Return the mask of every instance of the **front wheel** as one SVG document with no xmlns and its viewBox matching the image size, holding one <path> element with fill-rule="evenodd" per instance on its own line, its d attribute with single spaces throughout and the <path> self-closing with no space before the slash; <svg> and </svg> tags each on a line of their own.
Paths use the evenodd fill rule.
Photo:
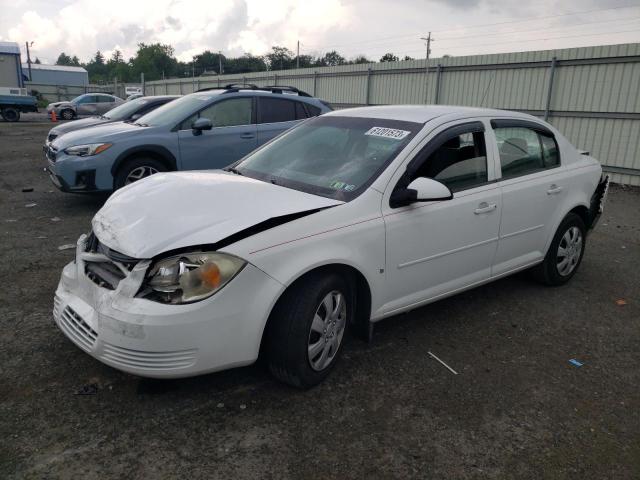
<svg viewBox="0 0 640 480">
<path fill-rule="evenodd" d="M 15 122 L 19 121 L 20 117 L 20 113 L 17 109 L 11 108 L 4 108 L 1 112 L 2 117 L 5 121 L 10 122 Z"/>
<path fill-rule="evenodd" d="M 148 176 L 167 170 L 164 164 L 159 161 L 152 158 L 137 158 L 125 162 L 118 170 L 114 179 L 114 190 L 116 190 Z"/>
<path fill-rule="evenodd" d="M 60 116 L 65 120 L 71 120 L 75 117 L 75 113 L 73 110 L 69 109 L 66 109 L 62 111 Z"/>
<path fill-rule="evenodd" d="M 336 363 L 341 352 L 346 329 L 354 313 L 352 290 L 348 282 L 338 274 L 312 274 L 289 289 L 279 301 L 272 313 L 266 340 L 266 350 L 270 371 L 280 381 L 299 388 L 307 389 L 323 381 L 328 375 Z"/>
<path fill-rule="evenodd" d="M 568 282 L 576 272 L 582 260 L 585 251 L 586 233 L 586 227 L 581 217 L 573 213 L 569 213 L 563 220 L 558 228 L 543 262 L 533 269 L 534 276 L 540 281 L 548 285 L 555 286 L 564 284 Z"/>
</svg>

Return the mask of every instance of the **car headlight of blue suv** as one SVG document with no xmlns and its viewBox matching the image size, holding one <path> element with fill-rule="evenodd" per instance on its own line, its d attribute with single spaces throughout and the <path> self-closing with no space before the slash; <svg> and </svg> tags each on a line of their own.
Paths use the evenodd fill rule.
<svg viewBox="0 0 640 480">
<path fill-rule="evenodd" d="M 106 150 L 113 145 L 110 143 L 95 143 L 93 144 L 89 144 L 72 146 L 65 149 L 64 152 L 68 155 L 85 157 L 86 156 L 91 156 L 96 155 Z"/>
</svg>

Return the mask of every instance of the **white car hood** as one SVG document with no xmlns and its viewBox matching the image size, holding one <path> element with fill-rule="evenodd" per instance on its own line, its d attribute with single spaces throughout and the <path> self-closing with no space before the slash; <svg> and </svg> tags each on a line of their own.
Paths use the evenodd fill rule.
<svg viewBox="0 0 640 480">
<path fill-rule="evenodd" d="M 163 252 L 184 247 L 213 244 L 243 230 L 273 218 L 341 204 L 344 202 L 310 194 L 222 171 L 193 171 L 156 174 L 115 192 L 93 219 L 92 224 L 94 234 L 106 246 L 123 254 L 140 259 L 151 258 Z"/>
</svg>

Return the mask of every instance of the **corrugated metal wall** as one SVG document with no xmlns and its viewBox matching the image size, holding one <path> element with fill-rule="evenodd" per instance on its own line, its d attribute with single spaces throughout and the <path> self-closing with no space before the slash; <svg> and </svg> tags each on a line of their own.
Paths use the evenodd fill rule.
<svg viewBox="0 0 640 480">
<path fill-rule="evenodd" d="M 567 49 L 431 59 L 428 74 L 423 60 L 253 73 L 147 82 L 146 94 L 185 94 L 201 88 L 220 86 L 235 82 L 247 82 L 259 85 L 291 85 L 330 102 L 339 108 L 361 105 L 398 104 L 445 104 L 489 107 L 524 111 L 540 117 L 548 116 L 548 120 L 579 148 L 588 150 L 603 163 L 618 183 L 640 185 L 640 43 Z"/>
</svg>

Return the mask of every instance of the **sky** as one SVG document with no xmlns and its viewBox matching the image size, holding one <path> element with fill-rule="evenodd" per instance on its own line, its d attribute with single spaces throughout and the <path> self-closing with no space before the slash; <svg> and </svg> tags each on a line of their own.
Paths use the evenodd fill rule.
<svg viewBox="0 0 640 480">
<path fill-rule="evenodd" d="M 301 54 L 318 55 L 334 49 L 349 59 L 361 54 L 376 61 L 386 52 L 420 58 L 425 57 L 425 43 L 420 38 L 432 31 L 432 59 L 446 55 L 459 56 L 514 51 L 539 50 L 594 45 L 640 42 L 640 0 L 537 0 L 533 2 L 522 0 L 334 0 L 297 1 L 283 0 L 0 0 L 0 39 L 19 42 L 23 51 L 25 41 L 33 42 L 30 53 L 45 63 L 54 63 L 61 51 L 87 61 L 99 50 L 108 57 L 115 49 L 122 51 L 126 59 L 135 54 L 137 44 L 159 42 L 172 45 L 179 60 L 188 61 L 204 50 L 221 51 L 228 56 L 238 56 L 246 52 L 258 55 L 266 53 L 272 45 L 285 46 L 295 52 L 299 40 Z"/>
</svg>

